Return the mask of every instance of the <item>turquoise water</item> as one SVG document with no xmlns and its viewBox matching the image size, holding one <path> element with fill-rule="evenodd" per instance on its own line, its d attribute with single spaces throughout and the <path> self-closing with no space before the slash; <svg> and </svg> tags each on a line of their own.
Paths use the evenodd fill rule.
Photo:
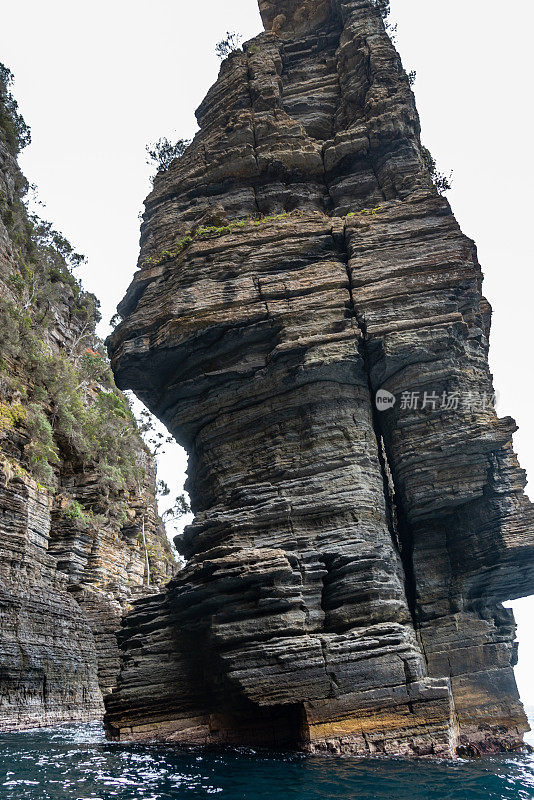
<svg viewBox="0 0 534 800">
<path fill-rule="evenodd" d="M 210 798 L 214 796 L 226 800 L 392 800 L 534 800 L 534 756 L 503 757 L 474 762 L 437 763 L 379 759 L 365 760 L 287 755 L 269 756 L 247 752 L 237 752 L 221 755 L 190 751 L 184 752 L 161 746 L 137 746 L 107 743 L 98 724 L 33 732 L 0 735 L 0 800 L 96 800 L 169 800 L 177 798 Z"/>
</svg>

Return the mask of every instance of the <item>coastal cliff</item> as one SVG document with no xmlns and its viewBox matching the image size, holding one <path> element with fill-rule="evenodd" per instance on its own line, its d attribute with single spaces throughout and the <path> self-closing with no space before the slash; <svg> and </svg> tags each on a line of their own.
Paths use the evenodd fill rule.
<svg viewBox="0 0 534 800">
<path fill-rule="evenodd" d="M 120 663 L 116 635 L 123 614 L 134 598 L 152 593 L 176 572 L 174 559 L 155 505 L 155 466 L 142 440 L 125 397 L 116 388 L 102 345 L 95 333 L 98 311 L 97 299 L 83 291 L 71 270 L 80 259 L 63 237 L 48 224 L 29 214 L 23 202 L 28 186 L 17 164 L 17 153 L 30 137 L 10 90 L 11 74 L 0 64 L 0 632 L 0 731 L 102 718 L 104 696 L 114 688 Z"/>
<path fill-rule="evenodd" d="M 534 514 L 512 446 L 513 420 L 496 416 L 488 355 L 491 309 L 481 292 L 482 274 L 474 243 L 462 233 L 448 203 L 434 186 L 408 76 L 384 26 L 383 4 L 364 0 L 259 0 L 266 31 L 224 60 L 218 79 L 197 111 L 200 131 L 183 155 L 158 177 L 146 202 L 138 272 L 118 310 L 123 320 L 107 342 L 118 387 L 132 389 L 189 452 L 188 488 L 195 520 L 175 542 L 188 563 L 162 593 L 136 602 L 121 631 L 121 671 L 117 690 L 106 698 L 108 734 L 114 739 L 159 739 L 182 743 L 289 746 L 315 751 L 452 756 L 460 744 L 490 751 L 514 747 L 528 727 L 514 680 L 515 623 L 501 603 L 534 591 Z"/>
</svg>

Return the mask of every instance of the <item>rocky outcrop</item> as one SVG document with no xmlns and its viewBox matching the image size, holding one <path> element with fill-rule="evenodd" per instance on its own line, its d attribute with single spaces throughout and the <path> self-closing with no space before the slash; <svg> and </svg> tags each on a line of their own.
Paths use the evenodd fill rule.
<svg viewBox="0 0 534 800">
<path fill-rule="evenodd" d="M 259 1 L 267 31 L 230 56 L 197 113 L 200 131 L 184 155 L 156 179 L 143 222 L 139 269 L 119 309 L 123 320 L 108 343 L 118 386 L 133 389 L 189 451 L 188 489 L 196 519 L 176 542 L 188 563 L 162 594 L 136 603 L 121 632 L 122 665 L 118 688 L 107 700 L 107 728 L 113 739 L 158 738 L 176 742 L 295 746 L 336 752 L 452 755 L 459 741 L 492 751 L 520 739 L 527 726 L 513 677 L 515 654 L 513 616 L 500 602 L 532 592 L 534 561 L 533 509 L 523 492 L 525 479 L 511 448 L 514 421 L 496 417 L 487 358 L 491 309 L 481 293 L 482 276 L 473 243 L 461 231 L 446 200 L 434 188 L 419 137 L 419 122 L 410 85 L 375 4 L 367 0 Z"/>
<path fill-rule="evenodd" d="M 67 590 L 67 581 L 56 569 L 56 562 L 47 552 L 46 546 L 50 531 L 50 508 L 47 495 L 40 492 L 34 481 L 22 478 L 6 482 L 7 475 L 3 474 L 0 498 L 2 513 L 2 528 L 0 562 L 0 730 L 34 727 L 68 721 L 82 721 L 99 718 L 102 712 L 102 697 L 97 678 L 97 661 L 93 634 L 89 622 Z"/>
<path fill-rule="evenodd" d="M 15 160 L 25 128 L 9 90 L 9 72 L 0 64 L 0 690 L 0 731 L 102 718 L 102 697 L 115 687 L 120 662 L 116 636 L 122 616 L 136 597 L 153 593 L 175 573 L 175 562 L 155 505 L 155 466 L 137 430 L 126 400 L 116 388 L 94 329 L 98 316 L 96 299 L 84 292 L 68 270 L 68 259 L 72 252 L 68 243 L 45 223 L 30 217 L 22 202 L 26 183 Z"/>
</svg>

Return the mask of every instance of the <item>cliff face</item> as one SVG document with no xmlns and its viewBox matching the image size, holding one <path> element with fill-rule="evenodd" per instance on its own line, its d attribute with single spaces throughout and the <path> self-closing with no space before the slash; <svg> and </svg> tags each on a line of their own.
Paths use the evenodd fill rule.
<svg viewBox="0 0 534 800">
<path fill-rule="evenodd" d="M 103 715 L 102 695 L 114 688 L 120 663 L 116 635 L 122 615 L 134 598 L 152 591 L 175 573 L 173 557 L 156 510 L 154 465 L 142 442 L 125 399 L 116 388 L 94 328 L 98 316 L 96 299 L 83 292 L 71 273 L 67 262 L 77 258 L 61 235 L 28 214 L 22 202 L 26 184 L 15 159 L 26 130 L 9 90 L 9 72 L 0 64 L 0 627 L 0 731 L 96 718 Z M 147 557 L 153 586 L 147 587 Z"/>
<path fill-rule="evenodd" d="M 259 0 L 267 31 L 223 62 L 219 78 L 196 113 L 201 130 L 183 156 L 158 178 L 146 203 L 139 270 L 119 310 L 124 319 L 108 342 L 118 386 L 132 388 L 189 451 L 188 487 L 196 520 L 176 542 L 188 563 L 163 594 L 137 603 L 121 634 L 122 668 L 118 690 L 107 699 L 107 728 L 113 738 L 159 738 L 185 743 L 278 744 L 356 753 L 453 754 L 458 742 L 474 741 L 482 750 L 507 747 L 528 729 L 513 677 L 515 625 L 502 602 L 534 591 L 533 509 L 523 492 L 525 478 L 512 451 L 513 420 L 496 417 L 487 359 L 491 309 L 481 293 L 482 276 L 473 242 L 463 235 L 446 200 L 434 189 L 420 141 L 418 118 L 409 80 L 371 0 Z"/>
</svg>

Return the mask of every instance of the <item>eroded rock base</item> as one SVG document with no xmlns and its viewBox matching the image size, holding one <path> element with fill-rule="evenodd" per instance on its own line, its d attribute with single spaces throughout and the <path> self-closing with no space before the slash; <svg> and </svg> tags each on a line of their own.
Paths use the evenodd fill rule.
<svg viewBox="0 0 534 800">
<path fill-rule="evenodd" d="M 247 700 L 216 670 L 217 654 L 202 652 L 195 638 L 180 632 L 172 622 L 166 595 L 136 602 L 136 608 L 125 620 L 125 626 L 120 636 L 123 652 L 127 652 L 120 681 L 120 692 L 108 696 L 106 722 L 108 736 L 115 740 L 170 742 L 185 746 L 236 746 L 301 750 L 314 753 L 381 754 L 452 757 L 456 746 L 456 729 L 449 683 L 445 680 L 422 679 L 349 693 L 327 699 L 275 705 L 262 705 Z M 374 629 L 361 636 L 361 652 L 358 664 L 353 664 L 352 679 L 373 686 L 380 671 L 386 683 L 392 680 L 392 670 L 385 667 L 384 654 L 372 654 L 377 636 L 398 638 L 400 631 Z M 293 688 L 301 676 L 302 656 L 291 652 L 291 643 L 279 640 L 271 643 L 291 666 Z M 320 645 L 325 648 L 334 646 L 336 637 L 320 637 Z M 332 668 L 333 662 L 322 661 L 321 669 Z M 341 682 L 343 669 L 340 665 L 338 675 Z"/>
</svg>

